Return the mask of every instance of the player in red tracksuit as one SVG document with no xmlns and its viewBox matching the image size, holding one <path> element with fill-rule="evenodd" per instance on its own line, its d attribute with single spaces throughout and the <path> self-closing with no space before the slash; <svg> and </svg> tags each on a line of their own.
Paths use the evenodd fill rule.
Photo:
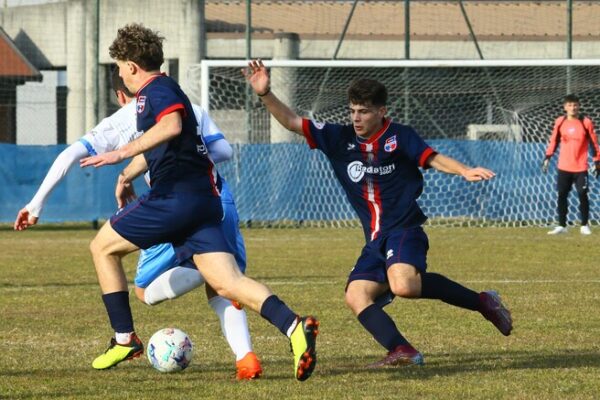
<svg viewBox="0 0 600 400">
<path fill-rule="evenodd" d="M 568 195 L 574 183 L 579 196 L 581 220 L 580 232 L 584 235 L 590 235 L 591 231 L 588 224 L 589 219 L 588 182 L 588 148 L 591 144 L 596 177 L 600 171 L 600 151 L 597 138 L 592 120 L 580 113 L 580 102 L 578 97 L 574 95 L 567 95 L 563 103 L 566 114 L 556 119 L 550 140 L 542 167 L 543 171 L 547 172 L 549 161 L 559 144 L 561 148 L 558 163 L 558 177 L 557 181 L 558 197 L 557 209 L 558 213 L 558 225 L 547 233 L 551 235 L 566 233 L 568 204 Z"/>
</svg>

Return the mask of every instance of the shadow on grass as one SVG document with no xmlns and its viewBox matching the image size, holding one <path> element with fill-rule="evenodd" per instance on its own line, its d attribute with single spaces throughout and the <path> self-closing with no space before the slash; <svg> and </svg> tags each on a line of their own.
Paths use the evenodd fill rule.
<svg viewBox="0 0 600 400">
<path fill-rule="evenodd" d="M 600 368 L 600 350 L 594 349 L 592 350 L 579 350 L 573 351 L 565 350 L 554 353 L 530 351 L 516 351 L 471 353 L 459 356 L 447 355 L 425 354 L 425 363 L 424 367 L 408 366 L 387 367 L 379 369 L 367 369 L 363 366 L 376 360 L 368 361 L 358 368 L 355 358 L 348 357 L 340 360 L 340 364 L 344 363 L 344 367 L 333 367 L 327 374 L 335 375 L 347 374 L 358 370 L 362 373 L 387 374 L 396 378 L 400 375 L 416 378 L 428 379 L 437 376 L 448 376 L 474 372 L 480 373 L 489 372 L 498 372 L 502 370 L 555 369 L 592 367 Z"/>
<path fill-rule="evenodd" d="M 447 376 L 473 372 L 496 372 L 503 370 L 552 369 L 600 367 L 600 351 L 596 349 L 571 351 L 567 350 L 554 353 L 530 351 L 483 352 L 457 356 L 445 354 L 426 354 L 426 363 L 423 367 L 409 366 L 388 367 L 377 369 L 366 369 L 365 365 L 374 361 L 351 356 L 339 357 L 322 357 L 314 374 L 325 377 L 353 373 L 391 374 L 411 375 L 416 378 L 427 378 L 435 376 Z M 182 373 L 172 374 L 164 374 L 153 371 L 146 360 L 138 359 L 104 371 L 96 371 L 85 365 L 80 365 L 76 368 L 43 368 L 0 372 L 0 377 L 26 377 L 37 376 L 47 378 L 73 377 L 77 375 L 82 378 L 97 379 L 99 374 L 114 375 L 127 375 L 130 380 L 146 379 L 149 373 L 156 380 L 181 380 L 208 375 L 219 380 L 234 379 L 235 369 L 232 362 L 218 362 L 205 359 L 195 363 Z M 266 379 L 290 379 L 291 371 L 290 360 L 282 357 L 275 360 L 262 360 Z"/>
</svg>

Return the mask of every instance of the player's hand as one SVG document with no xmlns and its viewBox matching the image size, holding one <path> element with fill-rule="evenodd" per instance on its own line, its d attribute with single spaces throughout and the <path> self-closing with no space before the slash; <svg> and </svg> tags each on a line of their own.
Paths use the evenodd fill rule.
<svg viewBox="0 0 600 400">
<path fill-rule="evenodd" d="M 124 159 L 119 151 L 113 151 L 94 156 L 86 157 L 80 160 L 80 167 L 94 166 L 95 168 L 107 165 L 117 164 L 123 161 Z"/>
<path fill-rule="evenodd" d="M 595 164 L 595 168 L 593 173 L 595 178 L 596 178 L 600 177 L 600 161 L 596 161 Z"/>
<path fill-rule="evenodd" d="M 246 79 L 250 84 L 257 95 L 263 95 L 267 94 L 270 90 L 270 80 L 269 75 L 266 68 L 263 63 L 259 58 L 258 60 L 253 60 L 248 63 L 248 67 L 241 70 Z"/>
<path fill-rule="evenodd" d="M 465 179 L 470 182 L 474 182 L 491 179 L 495 177 L 495 173 L 488 169 L 481 167 L 474 167 L 476 168 L 471 168 L 465 171 L 462 175 Z"/>
<path fill-rule="evenodd" d="M 541 167 L 542 171 L 544 174 L 548 172 L 549 166 L 550 161 L 549 158 L 545 158 L 543 162 Z"/>
<path fill-rule="evenodd" d="M 14 223 L 14 230 L 21 231 L 26 229 L 29 227 L 37 224 L 39 218 L 32 215 L 29 212 L 25 207 L 19 211 L 16 219 Z"/>
<path fill-rule="evenodd" d="M 122 208 L 131 202 L 136 200 L 137 197 L 132 182 L 125 182 L 122 175 L 119 176 L 115 190 L 115 195 L 117 203 L 118 209 Z"/>
</svg>

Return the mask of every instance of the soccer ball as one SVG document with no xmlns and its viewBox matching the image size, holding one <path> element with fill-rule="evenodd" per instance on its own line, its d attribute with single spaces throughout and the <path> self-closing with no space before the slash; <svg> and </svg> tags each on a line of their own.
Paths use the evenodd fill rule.
<svg viewBox="0 0 600 400">
<path fill-rule="evenodd" d="M 174 372 L 183 370 L 190 364 L 193 354 L 193 345 L 187 334 L 179 329 L 175 328 L 164 328 L 153 334 L 148 343 L 147 350 L 147 356 L 152 366 L 160 372 Z"/>
</svg>

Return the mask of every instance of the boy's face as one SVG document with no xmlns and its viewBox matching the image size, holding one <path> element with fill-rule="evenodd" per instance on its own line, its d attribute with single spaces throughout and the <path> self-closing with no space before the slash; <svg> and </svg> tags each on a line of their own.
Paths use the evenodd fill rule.
<svg viewBox="0 0 600 400">
<path fill-rule="evenodd" d="M 579 102 L 568 102 L 564 103 L 564 109 L 568 117 L 577 117 L 579 113 L 580 106 Z"/>
<path fill-rule="evenodd" d="M 382 128 L 383 123 L 382 121 L 387 110 L 385 106 L 375 106 L 370 104 L 366 105 L 356 104 L 351 103 L 349 107 L 353 126 L 356 134 L 360 137 L 365 139 L 370 137 Z"/>
<path fill-rule="evenodd" d="M 117 60 L 116 63 L 119 68 L 119 75 L 123 80 L 123 82 L 130 92 L 136 93 L 139 88 L 136 84 L 135 74 L 136 70 L 136 65 L 129 61 L 125 61 Z"/>
</svg>

